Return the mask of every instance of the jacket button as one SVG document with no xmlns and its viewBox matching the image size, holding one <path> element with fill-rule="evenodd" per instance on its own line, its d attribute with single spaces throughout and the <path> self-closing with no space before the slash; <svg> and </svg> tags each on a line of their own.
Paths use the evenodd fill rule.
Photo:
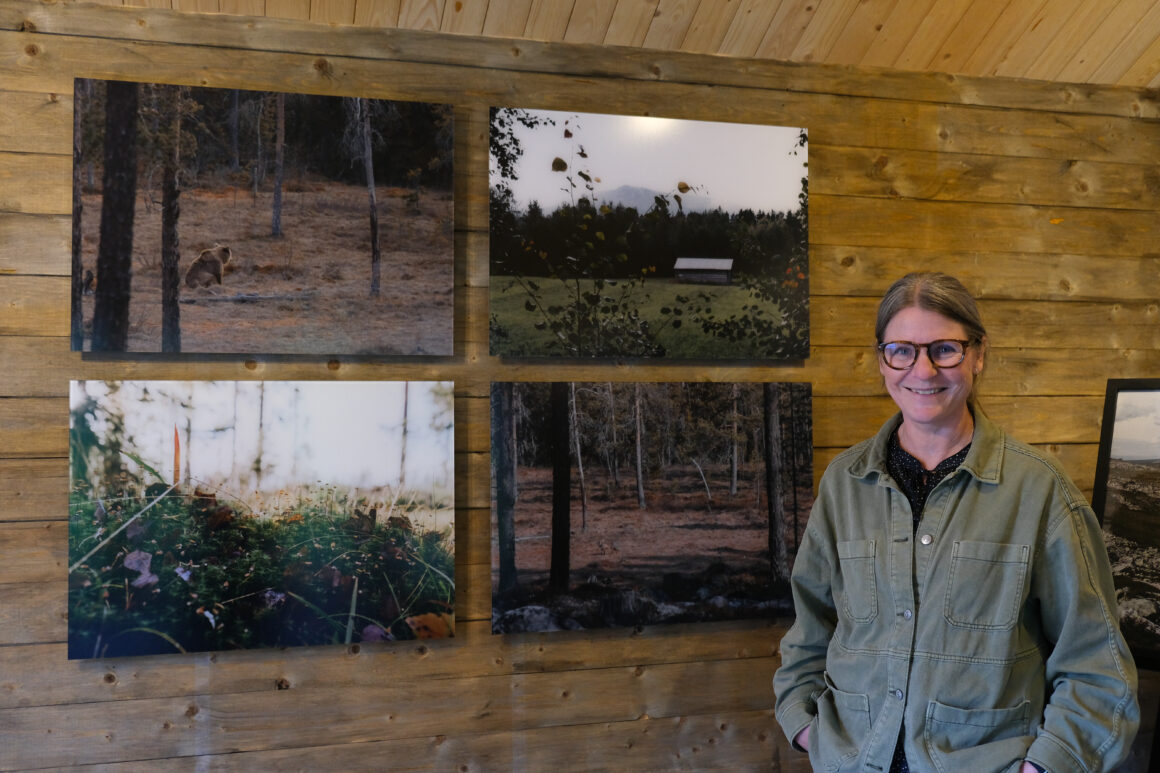
<svg viewBox="0 0 1160 773">
<path fill-rule="evenodd" d="M 903 618 L 907 620 L 911 620 L 913 616 L 912 610 L 908 609 L 905 609 L 902 614 Z"/>
<path fill-rule="evenodd" d="M 930 545 L 933 541 L 932 535 L 928 534 L 923 534 L 920 538 L 920 543 L 925 546 Z"/>
<path fill-rule="evenodd" d="M 897 689 L 893 692 L 893 696 L 898 700 L 902 700 L 904 698 L 904 694 L 901 689 Z"/>
</svg>

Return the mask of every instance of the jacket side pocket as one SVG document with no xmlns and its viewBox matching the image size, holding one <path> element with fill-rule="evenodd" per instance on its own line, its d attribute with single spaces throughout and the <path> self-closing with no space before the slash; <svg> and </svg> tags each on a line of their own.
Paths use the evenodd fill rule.
<svg viewBox="0 0 1160 773">
<path fill-rule="evenodd" d="M 1031 714 L 1031 701 L 1024 701 L 1015 707 L 996 709 L 962 709 L 933 701 L 928 705 L 924 738 L 927 750 L 937 769 L 944 773 L 959 773 L 963 771 L 1005 771 L 1015 762 L 1023 759 L 1033 739 L 1030 726 Z"/>
<path fill-rule="evenodd" d="M 827 673 L 825 677 L 827 688 L 818 698 L 815 724 L 811 733 L 809 754 L 815 770 L 839 771 L 844 764 L 857 757 L 870 728 L 870 717 L 869 698 L 866 694 L 848 693 L 835 688 Z"/>
<path fill-rule="evenodd" d="M 1030 550 L 1027 545 L 961 541 L 956 541 L 953 545 L 943 616 L 950 624 L 958 627 L 985 630 L 1009 630 L 1016 624 L 1021 606 Z"/>
</svg>

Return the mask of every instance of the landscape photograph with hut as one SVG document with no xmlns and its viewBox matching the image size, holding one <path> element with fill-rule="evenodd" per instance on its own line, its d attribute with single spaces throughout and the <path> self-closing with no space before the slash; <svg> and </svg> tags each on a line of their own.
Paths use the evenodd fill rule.
<svg viewBox="0 0 1160 773">
<path fill-rule="evenodd" d="M 594 382 L 494 382 L 491 387 L 492 489 L 492 633 L 568 630 L 769 618 L 794 612 L 788 579 L 813 501 L 811 385 L 804 383 Z"/>
<path fill-rule="evenodd" d="M 71 325 L 71 348 L 76 351 L 381 356 L 450 356 L 453 352 L 454 300 L 453 255 L 453 113 L 446 104 L 82 79 L 74 85 Z"/>
<path fill-rule="evenodd" d="M 509 358 L 662 358 L 672 360 L 803 360 L 809 355 L 808 136 L 806 128 L 636 116 L 493 107 L 491 113 L 489 169 L 490 197 L 490 353 Z"/>
<path fill-rule="evenodd" d="M 68 521 L 68 654 L 75 659 L 281 647 L 389 642 L 453 636 L 455 592 L 453 384 L 439 381 L 87 381 L 72 381 L 70 393 L 70 477 Z"/>
</svg>

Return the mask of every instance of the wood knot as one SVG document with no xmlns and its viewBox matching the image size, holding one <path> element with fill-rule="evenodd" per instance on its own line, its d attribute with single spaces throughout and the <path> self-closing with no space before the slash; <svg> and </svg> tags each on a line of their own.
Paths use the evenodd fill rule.
<svg viewBox="0 0 1160 773">
<path fill-rule="evenodd" d="M 199 713 L 199 709 L 196 704 L 191 704 L 187 709 L 185 713 L 185 717 L 191 718 L 195 717 Z"/>
<path fill-rule="evenodd" d="M 360 654 L 361 650 L 361 646 L 358 644 L 352 644 L 348 650 L 349 654 L 356 655 Z"/>
<path fill-rule="evenodd" d="M 40 47 L 35 44 L 28 44 L 24 49 L 25 54 L 30 57 L 34 57 L 38 56 L 41 52 Z"/>
<path fill-rule="evenodd" d="M 22 21 L 19 31 L 24 32 L 36 32 L 37 28 L 34 22 L 30 20 L 26 19 Z"/>
<path fill-rule="evenodd" d="M 257 366 L 257 362 L 252 359 L 247 359 L 244 363 L 244 367 L 248 370 L 252 371 L 256 370 Z"/>
<path fill-rule="evenodd" d="M 340 369 L 341 365 L 340 361 L 336 359 L 332 359 L 327 362 L 327 368 L 332 371 L 336 371 Z"/>
<path fill-rule="evenodd" d="M 103 678 L 104 683 L 112 685 L 117 683 L 117 678 L 115 674 L 111 672 L 105 674 Z"/>
<path fill-rule="evenodd" d="M 856 258 L 853 256 L 846 256 L 839 262 L 843 268 L 849 268 L 855 264 Z"/>
<path fill-rule="evenodd" d="M 326 78 L 334 78 L 334 69 L 332 64 L 326 59 L 320 57 L 314 61 L 313 66 L 315 71 L 320 75 Z"/>
<path fill-rule="evenodd" d="M 284 690 L 289 690 L 291 686 L 290 681 L 284 677 L 279 677 L 281 678 L 276 679 L 275 685 L 277 690 L 281 691 Z"/>
</svg>

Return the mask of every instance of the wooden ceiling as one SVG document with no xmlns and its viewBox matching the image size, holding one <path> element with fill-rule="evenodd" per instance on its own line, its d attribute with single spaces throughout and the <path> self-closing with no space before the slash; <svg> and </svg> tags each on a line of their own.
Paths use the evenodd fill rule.
<svg viewBox="0 0 1160 773">
<path fill-rule="evenodd" d="M 1003 76 L 1065 82 L 1160 87 L 1160 0 L 124 0 L 124 5 L 159 5 L 184 12 L 233 14 L 299 19 L 331 24 L 430 30 L 461 34 L 658 49 L 799 62 L 817 62 L 984 76 Z M 121 0 L 100 0 L 110 4 L 122 4 Z"/>
</svg>

